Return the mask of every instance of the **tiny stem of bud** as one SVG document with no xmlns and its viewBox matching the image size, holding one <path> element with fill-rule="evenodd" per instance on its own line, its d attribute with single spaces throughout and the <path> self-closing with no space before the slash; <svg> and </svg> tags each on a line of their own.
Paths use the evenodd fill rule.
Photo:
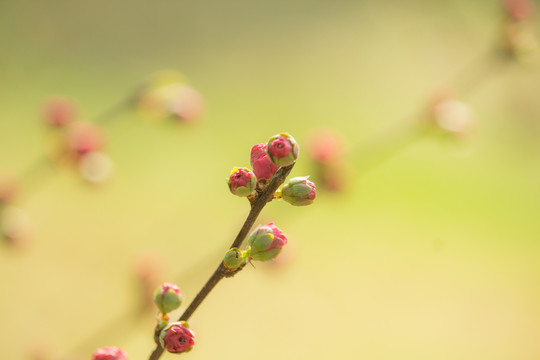
<svg viewBox="0 0 540 360">
<path fill-rule="evenodd" d="M 230 249 L 235 248 L 240 248 L 243 242 L 265 205 L 273 199 L 275 192 L 284 181 L 290 173 L 295 163 L 291 165 L 279 168 L 274 175 L 269 183 L 262 192 L 257 195 L 254 201 L 250 201 L 251 209 L 242 227 L 230 247 Z M 221 260 L 217 268 L 178 320 L 179 321 L 187 321 L 221 279 L 227 276 L 227 270 Z M 159 336 L 160 330 L 157 326 L 154 332 L 154 339 L 156 343 L 156 347 L 150 355 L 149 360 L 156 360 L 160 358 L 164 350 L 159 343 Z M 241 267 L 237 270 L 239 271 L 244 267 Z"/>
</svg>

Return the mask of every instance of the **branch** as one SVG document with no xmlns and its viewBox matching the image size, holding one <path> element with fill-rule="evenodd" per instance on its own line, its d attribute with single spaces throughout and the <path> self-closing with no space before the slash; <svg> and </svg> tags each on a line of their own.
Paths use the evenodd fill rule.
<svg viewBox="0 0 540 360">
<path fill-rule="evenodd" d="M 291 165 L 279 168 L 263 191 L 256 196 L 255 201 L 252 202 L 251 209 L 243 225 L 235 239 L 229 248 L 239 248 L 242 244 L 248 233 L 254 224 L 265 205 L 272 200 L 275 192 L 284 181 L 290 173 L 295 163 Z M 187 321 L 221 279 L 231 276 L 242 269 L 242 267 L 232 273 L 224 267 L 221 261 L 217 268 L 188 307 L 177 321 Z M 156 343 L 156 347 L 150 355 L 149 360 L 158 360 L 162 355 L 164 350 L 159 343 L 159 338 L 160 330 L 157 326 L 154 332 L 154 339 Z"/>
</svg>

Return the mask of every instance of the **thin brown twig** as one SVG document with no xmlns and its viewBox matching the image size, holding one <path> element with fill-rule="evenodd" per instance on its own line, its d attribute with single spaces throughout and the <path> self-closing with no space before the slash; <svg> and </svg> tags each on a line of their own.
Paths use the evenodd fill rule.
<svg viewBox="0 0 540 360">
<path fill-rule="evenodd" d="M 275 192 L 284 181 L 290 173 L 295 163 L 291 165 L 279 168 L 274 175 L 272 179 L 262 192 L 257 195 L 255 199 L 251 204 L 251 209 L 244 223 L 232 244 L 229 248 L 237 248 L 241 246 L 249 231 L 252 227 L 265 205 L 272 200 Z M 178 320 L 179 321 L 187 321 L 221 279 L 228 277 L 241 270 L 240 267 L 237 271 L 231 272 L 224 267 L 221 261 L 217 268 Z M 154 332 L 154 339 L 156 343 L 156 347 L 150 355 L 149 360 L 158 360 L 162 355 L 164 350 L 159 343 L 159 336 L 160 330 L 157 326 Z"/>
</svg>

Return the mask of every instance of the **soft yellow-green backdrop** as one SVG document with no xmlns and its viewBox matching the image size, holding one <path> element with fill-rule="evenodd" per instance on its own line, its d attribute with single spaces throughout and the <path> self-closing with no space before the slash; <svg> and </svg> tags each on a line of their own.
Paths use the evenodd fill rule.
<svg viewBox="0 0 540 360">
<path fill-rule="evenodd" d="M 133 261 L 146 251 L 163 260 L 163 280 L 178 281 L 188 303 L 214 269 L 248 212 L 247 201 L 230 195 L 224 181 L 232 166 L 249 166 L 249 147 L 283 130 L 292 133 L 303 147 L 311 131 L 321 127 L 343 134 L 349 149 L 348 191 L 338 194 L 321 191 L 314 206 L 295 208 L 278 201 L 267 206 L 259 222 L 274 221 L 290 236 L 282 265 L 259 264 L 220 284 L 191 319 L 198 344 L 184 359 L 271 359 L 530 360 L 540 358 L 540 105 L 540 72 L 513 64 L 485 79 L 465 99 L 475 112 L 475 134 L 466 146 L 426 137 L 375 167 L 360 168 L 357 151 L 392 129 L 400 129 L 438 87 L 480 57 L 498 37 L 502 16 L 499 1 L 433 0 L 354 1 L 292 0 L 35 1 L 5 0 L 0 3 L 0 171 L 19 173 L 44 152 L 45 134 L 38 114 L 45 98 L 59 93 L 77 99 L 88 120 L 122 99 L 134 84 L 159 68 L 180 69 L 204 96 L 208 107 L 203 122 L 193 126 L 174 126 L 147 122 L 134 112 L 126 112 L 107 127 L 108 151 L 115 162 L 114 178 L 101 188 L 89 187 L 67 170 L 44 174 L 39 189 L 16 203 L 30 214 L 35 232 L 25 249 L 0 248 L 0 359 L 32 359 L 38 351 L 45 360 L 88 359 L 95 348 L 114 344 L 127 350 L 132 360 L 146 359 L 152 348 L 153 316 L 137 316 L 133 311 L 139 301 L 134 290 Z M 304 150 L 292 175 L 305 175 L 313 171 Z"/>
</svg>

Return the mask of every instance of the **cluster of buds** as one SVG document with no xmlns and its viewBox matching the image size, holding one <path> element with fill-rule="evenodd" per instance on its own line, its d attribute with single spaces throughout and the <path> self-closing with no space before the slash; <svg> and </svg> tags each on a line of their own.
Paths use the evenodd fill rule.
<svg viewBox="0 0 540 360">
<path fill-rule="evenodd" d="M 503 0 L 503 8 L 505 13 L 505 17 L 502 24 L 502 45 L 501 49 L 504 55 L 510 56 L 519 62 L 524 64 L 528 64 L 532 63 L 537 64 L 540 59 L 540 45 L 531 25 L 531 20 L 534 14 L 534 7 L 531 0 Z"/>
<path fill-rule="evenodd" d="M 160 316 L 158 319 L 159 341 L 162 347 L 169 352 L 174 353 L 181 353 L 190 351 L 194 345 L 194 333 L 189 329 L 189 325 L 185 322 L 169 322 L 169 318 L 168 313 L 177 309 L 182 303 L 182 295 L 178 286 L 173 283 L 165 282 L 155 291 L 153 299 L 160 312 Z"/>
<path fill-rule="evenodd" d="M 287 166 L 294 164 L 299 154 L 299 146 L 293 137 L 286 133 L 280 133 L 270 138 L 268 143 L 256 144 L 252 147 L 250 159 L 253 171 L 247 168 L 241 168 L 237 167 L 233 168 L 227 181 L 230 190 L 232 194 L 242 197 L 247 197 L 252 200 L 265 189 L 276 172 L 280 167 Z M 308 205 L 316 198 L 316 192 L 315 185 L 305 177 L 291 179 L 288 183 L 284 185 L 283 190 L 278 190 L 275 195 L 276 198 L 281 198 L 290 204 L 298 206 Z"/>
<path fill-rule="evenodd" d="M 299 146 L 293 137 L 286 133 L 281 133 L 271 137 L 267 143 L 257 144 L 252 147 L 250 159 L 253 170 L 234 167 L 227 181 L 230 191 L 235 195 L 248 198 L 252 203 L 262 194 L 280 167 L 289 166 L 296 162 L 299 152 Z M 287 242 L 287 237 L 274 223 L 274 221 L 256 228 L 249 237 L 247 249 L 243 251 L 237 248 L 229 249 L 223 259 L 223 267 L 232 275 L 252 260 L 265 261 L 275 259 Z M 316 187 L 314 183 L 308 180 L 308 177 L 294 177 L 275 192 L 273 199 L 281 199 L 295 206 L 303 206 L 311 204 L 316 196 Z"/>
<path fill-rule="evenodd" d="M 185 123 L 191 123 L 200 119 L 204 111 L 204 100 L 201 94 L 190 86 L 183 75 L 174 71 L 161 71 L 154 76 L 142 86 L 142 89 L 137 97 L 137 105 L 139 110 L 143 115 L 152 119 L 173 119 Z"/>
<path fill-rule="evenodd" d="M 55 158 L 70 165 L 75 167 L 83 178 L 92 183 L 101 183 L 107 180 L 111 175 L 113 168 L 113 163 L 109 156 L 104 152 L 105 137 L 101 129 L 95 124 L 79 121 L 77 118 L 77 108 L 73 102 L 66 98 L 57 97 L 51 99 L 45 104 L 43 113 L 44 117 L 44 122 L 51 128 L 55 130 L 55 134 L 57 148 L 54 152 Z"/>
<path fill-rule="evenodd" d="M 320 130 L 311 134 L 308 140 L 308 152 L 314 164 L 317 183 L 332 191 L 340 191 L 344 189 L 345 185 L 345 160 L 344 141 L 342 135 L 326 130 Z"/>
</svg>

